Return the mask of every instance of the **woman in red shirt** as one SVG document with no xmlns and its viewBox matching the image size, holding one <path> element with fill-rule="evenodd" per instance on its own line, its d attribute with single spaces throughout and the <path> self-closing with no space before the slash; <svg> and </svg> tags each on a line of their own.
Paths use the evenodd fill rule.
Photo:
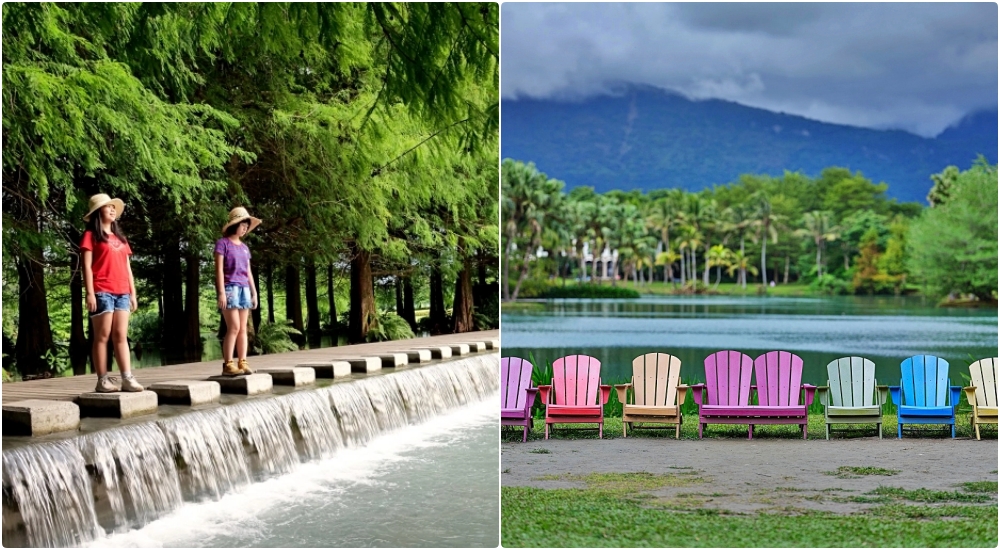
<svg viewBox="0 0 1000 550">
<path fill-rule="evenodd" d="M 130 371 L 130 353 L 127 337 L 130 312 L 137 310 L 137 303 L 134 280 L 128 257 L 133 254 L 117 220 L 124 208 L 123 200 L 110 198 L 106 193 L 90 197 L 89 211 L 83 218 L 88 227 L 81 240 L 87 308 L 91 315 L 93 343 L 92 360 L 98 375 L 96 392 L 115 392 L 119 391 L 140 392 L 144 389 L 136 380 Z M 121 386 L 107 374 L 107 345 L 109 336 L 113 342 L 115 358 L 122 376 Z"/>
</svg>

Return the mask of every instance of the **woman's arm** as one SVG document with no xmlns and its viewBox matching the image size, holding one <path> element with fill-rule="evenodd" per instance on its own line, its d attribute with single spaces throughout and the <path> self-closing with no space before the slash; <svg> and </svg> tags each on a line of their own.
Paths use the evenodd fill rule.
<svg viewBox="0 0 1000 550">
<path fill-rule="evenodd" d="M 130 311 L 134 313 L 137 309 L 137 297 L 133 273 L 131 267 L 130 261 L 130 257 L 126 257 L 130 290 Z"/>
<path fill-rule="evenodd" d="M 83 272 L 86 291 L 86 305 L 89 312 L 95 312 L 97 307 L 93 283 L 93 271 L 92 267 L 93 257 L 93 251 L 85 249 L 81 251 L 83 255 Z"/>
<path fill-rule="evenodd" d="M 221 253 L 215 252 L 216 283 L 217 295 L 217 303 L 220 310 L 225 310 L 227 304 L 224 281 L 223 256 Z"/>
<path fill-rule="evenodd" d="M 259 304 L 258 297 L 257 289 L 256 288 L 251 266 L 248 263 L 248 276 L 249 284 L 251 289 L 252 305 L 252 309 L 257 309 Z"/>
</svg>

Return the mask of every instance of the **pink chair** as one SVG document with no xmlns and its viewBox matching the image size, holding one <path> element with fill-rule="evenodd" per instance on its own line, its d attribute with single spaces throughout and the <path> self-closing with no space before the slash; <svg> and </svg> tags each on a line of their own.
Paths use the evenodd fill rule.
<svg viewBox="0 0 1000 550">
<path fill-rule="evenodd" d="M 550 425 L 557 423 L 598 423 L 599 437 L 603 438 L 603 406 L 609 400 L 611 385 L 600 384 L 600 361 L 593 357 L 582 355 L 571 355 L 556 360 L 553 364 L 553 379 L 551 385 L 540 385 L 538 389 L 546 406 L 545 429 L 545 438 L 548 439 Z"/>
<path fill-rule="evenodd" d="M 527 435 L 533 424 L 531 411 L 538 389 L 531 387 L 531 378 L 533 367 L 528 361 L 517 357 L 503 357 L 501 361 L 501 425 L 506 426 L 523 426 L 523 442 L 527 440 Z"/>
</svg>

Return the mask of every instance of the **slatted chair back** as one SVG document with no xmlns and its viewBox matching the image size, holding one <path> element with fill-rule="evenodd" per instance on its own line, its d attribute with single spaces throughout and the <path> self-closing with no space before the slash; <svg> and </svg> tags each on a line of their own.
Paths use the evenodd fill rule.
<svg viewBox="0 0 1000 550">
<path fill-rule="evenodd" d="M 600 361 L 593 357 L 582 355 L 570 355 L 556 360 L 553 364 L 553 379 L 552 384 L 555 394 L 555 405 L 589 406 L 598 404 L 598 393 L 600 382 Z"/>
<path fill-rule="evenodd" d="M 949 363 L 941 358 L 929 355 L 917 355 L 904 360 L 901 365 L 902 404 L 907 406 L 926 407 L 942 407 L 948 405 L 947 398 L 949 387 Z"/>
<path fill-rule="evenodd" d="M 527 389 L 531 387 L 531 379 L 533 368 L 532 364 L 526 360 L 518 357 L 503 357 L 501 361 L 501 381 L 503 385 L 501 393 L 501 409 L 516 410 L 524 409 L 526 401 Z"/>
<path fill-rule="evenodd" d="M 997 364 L 1000 363 L 1000 359 L 996 358 L 984 358 L 970 365 L 969 369 L 970 371 L 971 385 L 975 387 L 975 397 L 977 406 L 987 408 L 998 408 L 997 396 L 998 388 L 998 379 L 996 373 Z"/>
<path fill-rule="evenodd" d="M 751 386 L 751 377 L 753 369 L 753 360 L 747 355 L 737 351 L 728 350 L 715 352 L 704 359 L 708 405 L 739 406 L 747 406 L 749 402 Z"/>
<path fill-rule="evenodd" d="M 754 361 L 755 382 L 757 386 L 758 404 L 764 406 L 795 406 L 800 404 L 801 384 L 803 361 L 799 356 L 785 351 L 771 351 L 757 357 Z"/>
<path fill-rule="evenodd" d="M 680 378 L 681 362 L 679 358 L 664 353 L 649 353 L 635 358 L 632 363 L 633 371 L 632 381 L 635 405 L 650 406 L 673 406 L 676 400 L 677 388 Z"/>
<path fill-rule="evenodd" d="M 854 356 L 840 358 L 831 362 L 827 366 L 830 399 L 835 407 L 869 407 L 877 405 L 875 390 L 876 385 L 875 370 L 875 365 L 870 359 Z"/>
</svg>

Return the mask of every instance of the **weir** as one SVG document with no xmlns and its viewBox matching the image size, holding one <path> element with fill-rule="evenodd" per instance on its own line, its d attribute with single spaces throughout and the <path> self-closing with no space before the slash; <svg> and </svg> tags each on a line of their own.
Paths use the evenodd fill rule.
<svg viewBox="0 0 1000 550">
<path fill-rule="evenodd" d="M 3 452 L 2 502 L 3 524 L 2 542 L 5 547 L 77 546 L 106 533 L 123 532 L 143 526 L 187 503 L 216 498 L 250 483 L 293 471 L 300 463 L 333 457 L 339 449 L 364 445 L 379 434 L 421 422 L 454 407 L 482 400 L 499 391 L 499 355 L 495 353 L 461 358 L 427 366 L 265 398 L 250 399 L 237 404 L 183 414 L 150 422 L 120 426 L 64 440 L 28 445 Z"/>
</svg>

